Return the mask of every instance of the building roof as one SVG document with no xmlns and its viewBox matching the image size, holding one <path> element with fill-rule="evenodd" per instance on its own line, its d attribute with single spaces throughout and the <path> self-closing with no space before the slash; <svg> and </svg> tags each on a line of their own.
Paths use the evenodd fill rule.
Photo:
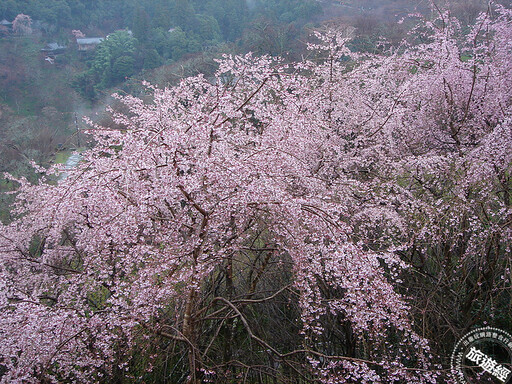
<svg viewBox="0 0 512 384">
<path fill-rule="evenodd" d="M 57 54 L 64 53 L 67 48 L 66 46 L 53 42 L 55 43 L 48 43 L 45 48 L 41 49 L 42 52 L 46 52 L 49 54 Z"/>
<path fill-rule="evenodd" d="M 66 49 L 67 47 L 58 43 L 51 43 L 47 44 L 47 49 L 50 50 L 55 50 Z"/>
<path fill-rule="evenodd" d="M 13 25 L 12 24 L 12 22 L 7 21 L 9 20 L 4 19 L 0 21 L 0 25 L 7 26 Z"/>
<path fill-rule="evenodd" d="M 95 37 L 93 38 L 77 38 L 76 40 L 78 45 L 96 45 L 101 43 L 104 39 L 105 38 L 99 37 Z"/>
</svg>

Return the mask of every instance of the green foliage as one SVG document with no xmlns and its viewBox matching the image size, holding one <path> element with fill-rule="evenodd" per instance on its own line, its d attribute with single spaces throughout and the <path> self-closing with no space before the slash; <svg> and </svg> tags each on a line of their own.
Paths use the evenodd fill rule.
<svg viewBox="0 0 512 384">
<path fill-rule="evenodd" d="M 214 17 L 205 15 L 198 15 L 196 18 L 196 28 L 195 33 L 198 37 L 199 41 L 206 42 L 210 42 L 215 43 L 220 42 L 221 38 L 221 34 L 219 25 L 217 21 Z"/>
<path fill-rule="evenodd" d="M 130 35 L 127 31 L 118 31 L 111 34 L 97 47 L 91 66 L 91 71 L 99 88 L 105 88 L 121 81 L 126 77 L 133 75 L 135 71 L 135 60 L 133 56 L 135 52 L 136 39 Z"/>
<path fill-rule="evenodd" d="M 240 38 L 245 27 L 250 21 L 262 15 L 286 23 L 307 19 L 321 12 L 321 7 L 318 2 L 311 0 L 256 0 L 249 2 L 245 0 L 134 0 L 100 0 L 96 1 L 80 0 L 0 0 L 0 19 L 5 18 L 12 21 L 17 14 L 22 13 L 30 15 L 33 19 L 42 21 L 58 28 L 86 29 L 92 27 L 109 32 L 117 28 L 131 27 L 139 42 L 145 42 L 151 28 L 163 28 L 167 30 L 171 27 L 181 27 L 185 32 L 197 35 L 201 44 L 205 41 L 224 39 L 230 41 Z"/>
<path fill-rule="evenodd" d="M 191 4 L 190 4 L 189 0 L 175 0 L 175 4 L 173 8 L 173 23 L 178 26 L 185 30 L 190 30 L 194 28 L 195 22 L 195 11 Z"/>
<path fill-rule="evenodd" d="M 76 75 L 71 83 L 71 87 L 76 91 L 83 97 L 88 100 L 94 100 L 96 96 L 94 76 L 92 72 L 88 71 L 89 72 L 84 72 Z"/>
<path fill-rule="evenodd" d="M 149 34 L 148 41 L 149 46 L 156 50 L 160 56 L 166 58 L 170 58 L 170 45 L 169 32 L 162 27 L 158 27 L 150 30 Z"/>
<path fill-rule="evenodd" d="M 148 34 L 150 26 L 150 20 L 149 16 L 144 9 L 137 9 L 133 18 L 133 21 L 131 29 L 135 38 L 141 43 L 146 42 L 148 37 Z"/>
<path fill-rule="evenodd" d="M 170 57 L 175 60 L 177 60 L 183 56 L 186 53 L 192 51 L 190 46 L 192 43 L 185 32 L 178 26 L 175 30 L 170 33 L 169 43 L 168 45 L 170 52 Z"/>
<path fill-rule="evenodd" d="M 270 24 L 270 30 L 250 31 L 243 47 L 260 53 L 282 54 L 300 32 L 293 24 L 319 13 L 321 8 L 318 2 L 310 0 L 255 0 L 251 1 L 241 0 L 81 0 L 0 0 L 0 19 L 13 20 L 17 14 L 24 13 L 41 22 L 45 32 L 64 41 L 70 37 L 70 29 L 80 29 L 89 36 L 104 36 L 110 33 L 105 41 L 96 48 L 85 71 L 74 76 L 71 86 L 88 100 L 96 99 L 98 91 L 113 86 L 144 69 L 153 69 L 163 64 L 167 60 L 178 61 L 185 55 L 218 46 L 224 42 L 240 41 L 255 20 L 267 20 Z M 116 29 L 131 27 L 132 37 L 126 32 L 111 32 Z M 68 59 L 62 65 L 77 65 Z"/>
<path fill-rule="evenodd" d="M 162 59 L 156 49 L 150 49 L 143 51 L 143 66 L 142 64 L 143 69 L 153 69 L 159 67 L 162 63 Z"/>
<path fill-rule="evenodd" d="M 124 55 L 116 59 L 113 64 L 111 74 L 112 81 L 116 82 L 121 81 L 134 74 L 135 68 L 134 70 L 135 59 L 131 56 Z"/>
<path fill-rule="evenodd" d="M 70 26 L 71 16 L 71 9 L 67 3 L 63 0 L 54 0 L 46 7 L 37 7 L 38 13 L 37 18 L 45 21 L 51 24 L 59 24 L 63 26 Z M 36 17 L 36 14 L 33 15 Z"/>
<path fill-rule="evenodd" d="M 245 27 L 249 20 L 249 11 L 245 0 L 227 0 L 223 1 L 211 0 L 204 5 L 204 13 L 213 17 L 217 20 L 222 36 L 225 40 L 232 41 L 240 37 Z"/>
<path fill-rule="evenodd" d="M 257 2 L 258 7 L 264 15 L 287 23 L 302 19 L 303 20 L 310 18 L 321 12 L 321 6 L 317 1 L 305 0 L 260 0 Z"/>
<path fill-rule="evenodd" d="M 100 45 L 105 46 L 108 50 L 111 57 L 115 59 L 123 55 L 130 54 L 134 54 L 135 50 L 136 39 L 131 36 L 129 32 L 125 31 L 118 31 L 109 35 Z"/>
</svg>

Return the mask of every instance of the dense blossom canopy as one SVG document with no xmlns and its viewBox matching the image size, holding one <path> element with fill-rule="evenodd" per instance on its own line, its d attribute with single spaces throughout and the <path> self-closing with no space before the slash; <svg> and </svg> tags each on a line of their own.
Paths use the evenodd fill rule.
<svg viewBox="0 0 512 384">
<path fill-rule="evenodd" d="M 24 35 L 25 34 L 29 34 L 33 31 L 31 27 L 32 21 L 31 17 L 22 13 L 19 13 L 13 21 L 12 26 L 14 31 L 18 34 Z"/>
<path fill-rule="evenodd" d="M 326 383 L 391 383 L 402 379 L 412 383 L 434 383 L 438 378 L 426 339 L 416 332 L 407 298 L 400 291 L 400 272 L 408 267 L 400 255 L 427 250 L 454 236 L 453 249 L 462 247 L 461 261 L 475 263 L 491 240 L 509 248 L 512 225 L 510 166 L 512 153 L 511 108 L 512 67 L 510 11 L 500 8 L 495 15 L 483 15 L 470 33 L 464 35 L 447 13 L 421 26 L 422 42 L 402 46 L 398 52 L 380 56 L 357 57 L 346 48 L 343 34 L 333 32 L 317 36 L 318 44 L 310 45 L 316 59 L 290 65 L 268 57 L 224 57 L 213 80 L 201 76 L 185 79 L 177 87 L 166 89 L 148 88 L 152 100 L 130 96 L 118 97 L 128 109 L 123 113 L 113 112 L 116 128 L 90 125 L 95 147 L 82 153 L 82 161 L 56 184 L 51 182 L 59 167 L 47 171 L 37 186 L 19 178 L 15 220 L 0 231 L 0 362 L 6 369 L 1 382 L 98 381 L 121 368 L 131 375 L 129 358 L 142 340 L 141 333 L 179 341 L 188 351 L 189 383 L 196 383 L 206 373 L 215 378 L 216 367 L 198 330 L 202 319 L 218 305 L 239 319 L 255 344 L 283 362 L 304 359 L 309 374 Z M 285 288 L 295 293 L 300 310 L 302 347 L 284 352 L 251 329 L 243 313 L 244 300 L 234 301 L 228 294 L 204 298 L 206 284 L 239 254 L 252 245 L 262 232 L 273 257 L 290 266 L 291 284 Z M 346 326 L 357 343 L 350 354 L 331 353 L 320 339 L 334 324 Z M 509 272 L 502 269 L 499 280 L 503 287 L 510 287 Z"/>
</svg>

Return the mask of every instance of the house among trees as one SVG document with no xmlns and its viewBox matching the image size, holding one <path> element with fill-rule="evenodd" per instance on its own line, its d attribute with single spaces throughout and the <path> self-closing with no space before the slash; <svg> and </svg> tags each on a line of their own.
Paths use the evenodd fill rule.
<svg viewBox="0 0 512 384">
<path fill-rule="evenodd" d="M 0 21 L 0 26 L 3 26 L 7 28 L 11 28 L 12 26 L 12 22 L 7 21 L 9 20 L 4 19 Z"/>
<path fill-rule="evenodd" d="M 9 34 L 12 30 L 12 23 L 5 19 L 4 19 L 0 21 L 0 36 Z"/>
<path fill-rule="evenodd" d="M 45 48 L 41 49 L 41 51 L 46 53 L 48 55 L 55 55 L 59 54 L 64 53 L 67 48 L 67 46 L 61 45 L 58 43 L 54 43 L 56 42 L 52 43 L 48 43 Z"/>
<path fill-rule="evenodd" d="M 105 39 L 101 37 L 94 37 L 92 38 L 78 38 L 76 39 L 78 46 L 78 50 L 81 51 L 90 51 L 95 49 L 97 45 L 98 45 Z"/>
</svg>

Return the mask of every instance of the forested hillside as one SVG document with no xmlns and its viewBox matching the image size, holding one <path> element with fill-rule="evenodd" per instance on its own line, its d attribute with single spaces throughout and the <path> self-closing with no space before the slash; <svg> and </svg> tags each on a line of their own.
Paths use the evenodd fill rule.
<svg viewBox="0 0 512 384">
<path fill-rule="evenodd" d="M 110 32 L 116 29 L 133 28 L 136 37 L 144 39 L 155 33 L 160 28 L 167 30 L 172 27 L 179 27 L 201 39 L 203 32 L 210 30 L 218 33 L 218 36 L 209 36 L 217 39 L 234 40 L 241 36 L 246 24 L 255 17 L 262 16 L 286 22 L 309 19 L 321 10 L 320 4 L 314 0 L 288 0 L 284 1 L 266 0 L 210 0 L 206 1 L 196 0 L 145 0 L 139 1 L 131 0 L 81 1 L 59 0 L 25 1 L 1 0 L 0 5 L 0 18 L 12 20 L 20 13 L 29 14 L 33 19 L 42 21 L 46 29 L 53 31 L 63 28 L 82 29 L 92 32 Z"/>
</svg>

